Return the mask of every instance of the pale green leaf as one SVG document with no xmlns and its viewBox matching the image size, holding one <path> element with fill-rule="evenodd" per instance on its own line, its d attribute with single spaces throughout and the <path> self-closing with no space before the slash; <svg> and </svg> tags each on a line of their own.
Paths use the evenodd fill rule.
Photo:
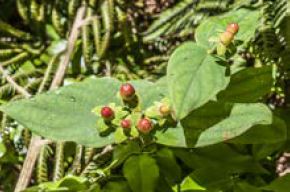
<svg viewBox="0 0 290 192">
<path fill-rule="evenodd" d="M 177 48 L 170 58 L 168 67 L 167 72 L 167 76 L 169 93 L 169 97 L 176 113 L 177 119 L 182 119 L 192 111 L 208 102 L 209 100 L 214 99 L 217 93 L 222 90 L 225 89 L 228 83 L 228 77 L 225 77 L 226 67 L 222 66 L 217 63 L 217 59 L 209 54 L 206 49 L 199 46 L 192 42 L 188 42 Z"/>
</svg>

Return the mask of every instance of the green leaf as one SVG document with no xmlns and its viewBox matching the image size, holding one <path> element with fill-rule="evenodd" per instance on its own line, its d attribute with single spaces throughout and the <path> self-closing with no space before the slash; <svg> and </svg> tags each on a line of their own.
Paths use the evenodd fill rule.
<svg viewBox="0 0 290 192">
<path fill-rule="evenodd" d="M 133 141 L 129 141 L 126 143 L 120 144 L 115 147 L 113 153 L 113 161 L 117 161 L 117 163 L 113 165 L 115 166 L 115 167 L 121 164 L 129 157 L 134 154 L 137 154 L 141 152 L 141 151 L 140 147 L 138 143 Z"/>
<path fill-rule="evenodd" d="M 249 184 L 249 183 L 244 182 L 240 182 L 236 184 L 235 187 L 234 192 L 260 192 L 262 191 L 258 188 Z"/>
<path fill-rule="evenodd" d="M 100 137 L 96 124 L 98 117 L 92 113 L 92 109 L 99 105 L 106 105 L 113 102 L 120 103 L 116 96 L 121 83 L 116 80 L 108 78 L 101 78 L 99 79 L 89 79 L 81 83 L 77 83 L 48 93 L 39 95 L 30 99 L 25 99 L 10 103 L 1 107 L 2 110 L 21 124 L 30 129 L 37 134 L 53 140 L 73 141 L 88 146 L 101 147 L 114 142 L 114 136 L 112 134 L 107 137 Z"/>
<path fill-rule="evenodd" d="M 159 166 L 160 172 L 162 174 L 162 178 L 163 176 L 169 184 L 173 185 L 180 181 L 182 172 L 180 167 L 177 163 L 175 157 L 173 153 L 170 149 L 166 148 L 161 148 L 156 154 L 156 160 Z"/>
<path fill-rule="evenodd" d="M 212 192 L 223 191 L 231 185 L 231 182 L 232 180 L 229 174 L 228 173 L 223 171 L 222 167 L 207 167 L 199 169 L 193 171 L 189 176 L 201 186 L 207 189 L 207 191 Z"/>
<path fill-rule="evenodd" d="M 6 152 L 6 148 L 3 142 L 2 143 L 2 139 L 0 136 L 0 158 L 4 156 Z"/>
<path fill-rule="evenodd" d="M 189 115 L 182 120 L 181 119 L 181 124 L 184 130 L 184 131 L 186 138 L 186 142 L 190 147 L 194 147 L 199 135 L 201 134 L 201 132 L 213 126 L 226 118 L 230 115 L 233 105 L 232 103 L 214 102 L 211 101 L 199 108 L 190 113 Z M 218 110 L 215 109 L 220 109 Z"/>
<path fill-rule="evenodd" d="M 231 148 L 229 145 L 221 143 L 221 144 L 212 145 L 207 147 L 191 149 L 192 150 L 184 149 L 175 149 L 174 154 L 181 160 L 182 160 L 185 165 L 195 170 L 200 169 L 204 169 L 202 170 L 199 171 L 206 173 L 207 171 L 211 172 L 210 169 L 213 168 L 220 169 L 224 173 L 229 175 L 235 173 L 268 173 L 252 156 L 241 154 Z"/>
<path fill-rule="evenodd" d="M 155 191 L 158 192 L 174 192 L 172 188 L 165 179 L 166 178 L 160 177 L 158 181 L 158 185 L 156 187 Z"/>
<path fill-rule="evenodd" d="M 235 74 L 231 77 L 231 80 L 228 87 L 217 96 L 220 101 L 235 102 L 243 103 L 248 102 L 255 102 L 263 96 L 265 96 L 270 90 L 273 84 L 272 71 L 272 66 L 264 66 L 266 67 L 256 68 L 247 68 Z"/>
<path fill-rule="evenodd" d="M 278 151 L 284 147 L 284 143 L 282 142 L 277 142 L 279 143 L 261 144 L 256 144 L 252 145 L 252 151 L 253 155 L 257 160 L 261 160 L 273 154 Z"/>
<path fill-rule="evenodd" d="M 116 143 L 120 143 L 126 140 L 127 140 L 127 136 L 125 134 L 123 130 L 123 128 L 119 127 L 115 130 L 114 135 L 114 139 Z"/>
<path fill-rule="evenodd" d="M 181 127 L 183 126 L 178 126 L 173 128 L 169 128 L 166 130 L 161 132 L 161 131 L 156 132 L 155 136 L 157 140 L 156 141 L 157 143 L 162 144 L 167 146 L 178 147 L 187 147 L 186 141 L 183 128 Z"/>
<path fill-rule="evenodd" d="M 102 192 L 131 192 L 130 188 L 127 182 L 123 181 L 112 181 L 108 182 L 102 189 Z"/>
<path fill-rule="evenodd" d="M 205 188 L 201 186 L 189 176 L 187 176 L 182 182 L 180 186 L 180 190 L 183 191 L 203 191 L 207 190 Z M 174 190 L 176 192 L 178 192 L 177 187 L 175 187 Z"/>
<path fill-rule="evenodd" d="M 46 182 L 42 183 L 37 186 L 32 187 L 25 190 L 25 192 L 36 192 L 41 191 L 54 192 L 67 191 L 65 192 L 76 191 L 83 191 L 88 189 L 89 187 L 87 179 L 85 178 L 73 176 L 67 176 L 56 182 Z"/>
<path fill-rule="evenodd" d="M 238 137 L 237 137 L 230 141 L 231 143 L 250 144 L 273 144 L 286 141 L 287 137 L 287 129 L 286 125 L 284 121 L 274 116 L 273 121 L 271 125 L 256 125 L 246 132 Z"/>
<path fill-rule="evenodd" d="M 197 29 L 195 35 L 195 37 L 197 44 L 201 45 L 207 48 L 211 48 L 217 42 L 210 42 L 209 39 L 216 38 L 218 38 L 220 33 L 224 32 L 226 29 L 227 25 L 234 22 L 239 24 L 240 29 L 235 38 L 237 40 L 247 41 L 251 38 L 252 38 L 257 27 L 257 22 L 258 24 L 260 14 L 259 10 L 254 10 L 243 8 L 232 11 L 231 11 L 222 16 L 214 17 L 212 17 L 201 23 Z"/>
<path fill-rule="evenodd" d="M 64 187 L 74 191 L 78 191 L 87 189 L 88 187 L 88 181 L 84 178 L 72 176 L 68 176 L 59 181 L 57 186 L 60 188 Z"/>
<path fill-rule="evenodd" d="M 159 178 L 159 169 L 154 159 L 148 155 L 144 154 L 144 155 L 135 156 L 131 156 L 125 163 L 123 169 L 123 171 L 124 175 L 128 182 L 133 192 L 154 192 L 155 190 L 156 185 Z"/>
<path fill-rule="evenodd" d="M 30 129 L 37 134 L 53 140 L 69 141 L 73 141 L 79 144 L 96 147 L 101 147 L 108 144 L 124 141 L 126 138 L 121 129 L 117 129 L 118 131 L 114 134 L 111 133 L 107 134 L 111 129 L 107 129 L 102 119 L 97 115 L 92 112 L 98 106 L 113 105 L 114 103 L 118 106 L 121 105 L 121 100 L 117 97 L 121 83 L 122 82 L 109 78 L 102 78 L 98 79 L 90 79 L 83 82 L 64 87 L 57 90 L 36 96 L 30 99 L 26 99 L 10 103 L 1 107 L 2 110 L 21 124 Z M 154 103 L 154 101 L 160 101 L 164 96 L 164 87 L 154 86 L 156 85 L 152 83 L 144 80 L 132 81 L 140 98 L 140 106 L 143 110 Z M 101 136 L 99 130 L 107 132 Z M 119 116 L 119 112 L 115 115 Z"/>
<path fill-rule="evenodd" d="M 278 178 L 269 184 L 269 185 L 261 188 L 264 190 L 268 190 L 276 192 L 289 192 L 290 184 L 290 174 L 288 174 L 286 175 Z"/>
<path fill-rule="evenodd" d="M 197 141 L 195 145 L 196 147 L 200 147 L 218 143 L 224 141 L 234 138 L 244 133 L 248 130 L 255 125 L 270 125 L 272 122 L 272 114 L 268 107 L 263 104 L 256 103 L 258 104 L 234 104 L 233 108 L 229 117 L 202 132 Z"/>
<path fill-rule="evenodd" d="M 225 75 L 226 67 L 219 65 L 216 58 L 208 54 L 207 50 L 199 46 L 192 42 L 188 42 L 177 48 L 170 58 L 167 71 L 168 86 L 169 92 L 169 97 L 176 113 L 177 119 L 182 119 L 192 111 L 208 102 L 209 100 L 214 99 L 215 95 L 220 91 L 226 88 L 228 83 L 228 79 Z"/>
<path fill-rule="evenodd" d="M 143 110 L 153 105 L 154 103 L 154 102 L 162 100 L 166 95 L 166 92 L 165 87 L 159 86 L 155 86 L 155 84 L 151 82 L 143 80 L 134 80 L 136 81 L 131 81 L 132 84 L 136 90 L 137 94 L 140 96 L 141 100 L 141 104 L 140 106 Z"/>
</svg>

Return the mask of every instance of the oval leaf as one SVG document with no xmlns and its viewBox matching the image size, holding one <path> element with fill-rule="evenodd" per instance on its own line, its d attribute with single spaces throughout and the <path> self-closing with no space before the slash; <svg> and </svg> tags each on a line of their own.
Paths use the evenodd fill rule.
<svg viewBox="0 0 290 192">
<path fill-rule="evenodd" d="M 229 117 L 202 132 L 199 137 L 195 146 L 197 147 L 201 147 L 209 145 L 214 144 L 234 138 L 241 135 L 255 125 L 270 125 L 272 122 L 272 113 L 266 105 L 257 103 L 258 104 L 234 104 L 233 108 Z"/>
<path fill-rule="evenodd" d="M 221 101 L 234 102 L 240 103 L 251 102 L 255 102 L 261 97 L 267 94 L 270 90 L 273 84 L 272 71 L 272 66 L 264 66 L 266 67 L 256 68 L 247 68 L 235 74 L 231 77 L 231 80 L 228 87 L 218 95 L 218 99 Z"/>
<path fill-rule="evenodd" d="M 92 109 L 98 105 L 106 105 L 113 102 L 120 103 L 116 96 L 121 82 L 108 78 L 102 78 L 100 79 L 90 79 L 83 82 L 64 87 L 58 90 L 39 95 L 31 99 L 25 99 L 10 103 L 1 107 L 2 110 L 21 124 L 30 129 L 37 134 L 53 140 L 72 141 L 89 146 L 100 147 L 114 142 L 113 134 L 107 137 L 100 137 L 98 132 L 96 123 L 98 117 L 92 113 Z"/>
<path fill-rule="evenodd" d="M 173 54 L 170 59 L 167 71 L 168 86 L 169 92 L 169 96 L 172 103 L 178 119 L 184 118 L 188 113 L 204 104 L 215 97 L 215 95 L 226 87 L 228 83 L 228 79 L 225 75 L 226 67 L 217 64 L 216 59 L 207 52 L 207 50 L 199 46 L 192 42 L 188 42 L 179 47 Z"/>
<path fill-rule="evenodd" d="M 123 171 L 124 175 L 128 182 L 133 192 L 154 192 L 159 176 L 159 169 L 157 165 L 155 160 L 148 155 L 140 155 L 138 156 L 131 156 L 124 164 Z"/>
</svg>

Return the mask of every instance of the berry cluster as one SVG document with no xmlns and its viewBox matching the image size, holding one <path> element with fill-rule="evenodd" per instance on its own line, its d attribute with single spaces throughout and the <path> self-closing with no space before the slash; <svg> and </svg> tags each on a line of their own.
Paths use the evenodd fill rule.
<svg viewBox="0 0 290 192">
<path fill-rule="evenodd" d="M 108 124 L 112 123 L 116 118 L 118 116 L 118 127 L 122 127 L 123 131 L 127 133 L 131 131 L 131 129 L 133 126 L 137 128 L 138 132 L 142 134 L 149 134 L 152 130 L 154 128 L 154 124 L 152 120 L 148 117 L 141 115 L 138 116 L 138 120 L 133 122 L 132 117 L 133 109 L 127 109 L 123 107 L 122 108 L 122 109 L 116 107 L 108 106 L 104 106 L 99 111 L 100 115 L 104 121 Z M 133 100 L 137 98 L 136 92 L 135 89 L 132 84 L 128 83 L 126 83 L 120 86 L 119 94 L 122 99 L 124 103 L 129 103 Z M 163 114 L 164 113 L 168 114 L 169 108 L 163 107 L 159 109 L 161 109 Z M 122 115 L 116 115 L 118 114 L 122 113 Z"/>
<path fill-rule="evenodd" d="M 239 29 L 239 25 L 236 23 L 232 23 L 228 25 L 225 32 L 220 35 L 220 41 L 223 45 L 227 46 L 230 45 L 230 44 L 233 40 L 236 34 L 238 33 Z"/>
</svg>

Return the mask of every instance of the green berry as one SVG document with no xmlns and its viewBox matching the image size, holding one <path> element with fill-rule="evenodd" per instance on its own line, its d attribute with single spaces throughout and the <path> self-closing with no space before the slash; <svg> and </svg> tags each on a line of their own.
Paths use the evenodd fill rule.
<svg viewBox="0 0 290 192">
<path fill-rule="evenodd" d="M 220 42 L 226 46 L 227 46 L 232 42 L 234 38 L 234 34 L 230 32 L 227 31 L 223 33 L 220 35 Z"/>
</svg>

